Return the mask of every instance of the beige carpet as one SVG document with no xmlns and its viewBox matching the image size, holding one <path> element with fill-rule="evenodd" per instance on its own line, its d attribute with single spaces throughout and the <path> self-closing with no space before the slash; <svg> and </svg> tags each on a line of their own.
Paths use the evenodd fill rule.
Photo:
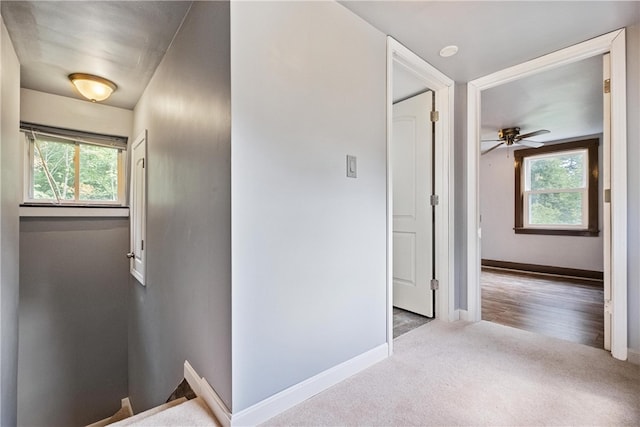
<svg viewBox="0 0 640 427">
<path fill-rule="evenodd" d="M 265 423 L 272 426 L 360 425 L 365 426 L 410 426 L 494 425 L 499 426 L 577 425 L 640 426 L 640 366 L 614 359 L 605 351 L 487 322 L 470 323 L 466 322 L 445 323 L 435 320 L 396 339 L 394 356 L 308 400 Z"/>
</svg>

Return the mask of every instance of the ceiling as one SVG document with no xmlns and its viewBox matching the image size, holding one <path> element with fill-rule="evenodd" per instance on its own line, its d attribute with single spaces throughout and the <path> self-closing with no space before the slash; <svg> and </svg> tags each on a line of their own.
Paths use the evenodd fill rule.
<svg viewBox="0 0 640 427">
<path fill-rule="evenodd" d="M 499 129 L 511 127 L 520 127 L 523 134 L 542 129 L 550 130 L 549 134 L 539 136 L 531 139 L 540 142 L 555 141 L 582 136 L 589 136 L 601 133 L 603 128 L 603 57 L 599 55 L 591 58 L 542 73 L 537 74 L 483 91 L 481 95 L 481 136 L 483 140 L 495 140 Z M 482 146 L 485 150 L 494 145 L 490 143 Z"/>
<path fill-rule="evenodd" d="M 134 107 L 163 57 L 191 3 L 175 1 L 11 1 L 1 0 L 0 10 L 21 64 L 21 87 L 59 95 L 84 99 L 74 91 L 67 77 L 71 73 L 80 72 L 98 75 L 114 81 L 119 88 L 105 104 L 130 109 Z"/>
<path fill-rule="evenodd" d="M 499 1 L 341 1 L 342 5 L 396 39 L 457 82 L 465 82 L 628 25 L 640 22 L 640 2 L 552 1 Z M 89 72 L 115 81 L 120 88 L 104 104 L 130 109 L 134 107 L 162 58 L 191 3 L 186 1 L 2 1 L 0 10 L 21 63 L 22 87 L 60 95 L 79 98 L 65 76 L 73 72 Z M 599 91 L 601 67 L 598 58 L 487 90 L 482 95 L 482 116 L 483 138 L 493 139 L 499 127 L 520 126 L 523 132 L 544 128 L 553 131 L 547 137 L 556 140 L 575 133 L 582 135 L 598 133 L 596 117 L 602 117 Z M 416 77 L 397 75 L 395 80 L 396 94 L 411 94 L 423 89 L 415 87 Z M 437 54 L 443 46 L 452 44 L 459 46 L 459 54 L 443 59 Z"/>
</svg>

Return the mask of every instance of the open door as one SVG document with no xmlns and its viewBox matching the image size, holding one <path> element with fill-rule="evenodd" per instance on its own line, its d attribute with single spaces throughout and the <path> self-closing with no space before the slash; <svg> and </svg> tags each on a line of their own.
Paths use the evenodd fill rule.
<svg viewBox="0 0 640 427">
<path fill-rule="evenodd" d="M 433 292 L 431 288 L 431 280 L 433 272 L 433 212 L 430 200 L 432 192 L 432 141 L 433 135 L 430 115 L 433 105 L 433 92 L 427 91 L 393 105 L 391 152 L 393 208 L 393 306 L 429 317 L 433 317 Z"/>
</svg>

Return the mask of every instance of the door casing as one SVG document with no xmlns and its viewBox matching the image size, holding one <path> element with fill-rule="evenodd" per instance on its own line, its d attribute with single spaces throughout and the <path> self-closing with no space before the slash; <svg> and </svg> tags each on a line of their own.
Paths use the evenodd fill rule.
<svg viewBox="0 0 640 427">
<path fill-rule="evenodd" d="M 611 269 L 611 352 L 614 358 L 627 360 L 627 171 L 626 154 L 627 150 L 626 99 L 626 53 L 625 30 L 621 29 L 469 82 L 467 89 L 467 247 L 467 313 L 463 316 L 472 321 L 481 321 L 480 271 L 479 165 L 480 135 L 480 101 L 481 91 L 528 76 L 609 52 L 611 60 L 611 200 Z"/>
<path fill-rule="evenodd" d="M 453 190 L 454 178 L 453 152 L 454 82 L 390 36 L 387 39 L 387 221 L 387 342 L 390 356 L 393 352 L 393 219 L 392 168 L 390 154 L 390 147 L 393 113 L 393 71 L 394 63 L 403 66 L 424 83 L 425 87 L 435 92 L 435 107 L 439 114 L 439 119 L 435 124 L 435 152 L 433 153 L 435 162 L 435 190 L 440 200 L 435 210 L 435 236 L 436 248 L 434 256 L 436 276 L 439 281 L 439 288 L 436 292 L 436 318 L 446 321 L 457 320 L 457 314 L 454 305 L 454 219 Z"/>
</svg>

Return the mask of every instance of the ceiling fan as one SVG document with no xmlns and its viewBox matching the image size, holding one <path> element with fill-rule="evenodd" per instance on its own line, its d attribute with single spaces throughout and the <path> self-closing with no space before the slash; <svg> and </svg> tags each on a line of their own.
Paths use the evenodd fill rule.
<svg viewBox="0 0 640 427">
<path fill-rule="evenodd" d="M 488 153 L 499 147 L 503 144 L 507 146 L 518 145 L 534 148 L 538 148 L 544 145 L 544 143 L 526 140 L 526 138 L 534 137 L 540 135 L 550 133 L 550 131 L 543 129 L 521 135 L 520 134 L 520 127 L 512 127 L 498 130 L 498 139 L 494 140 L 484 140 L 481 142 L 499 142 L 487 150 L 480 153 L 483 155 Z"/>
</svg>

